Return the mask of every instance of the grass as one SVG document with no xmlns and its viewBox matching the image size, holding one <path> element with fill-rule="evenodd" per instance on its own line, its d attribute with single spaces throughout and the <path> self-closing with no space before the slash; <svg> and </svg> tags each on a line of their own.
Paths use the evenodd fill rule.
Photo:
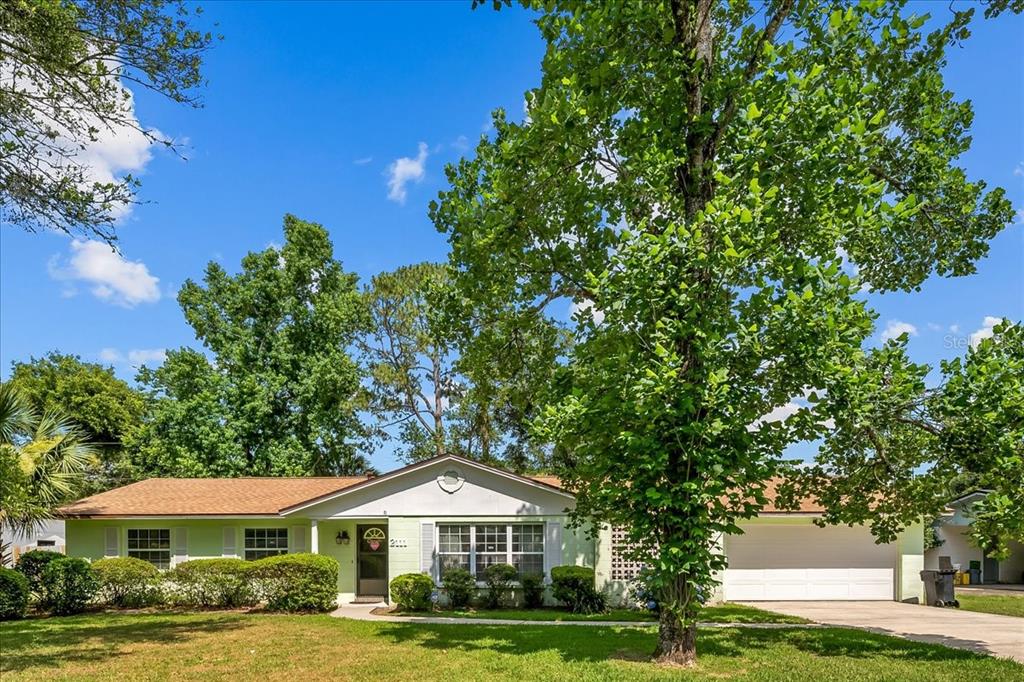
<svg viewBox="0 0 1024 682">
<path fill-rule="evenodd" d="M 466 609 L 441 609 L 430 613 L 418 612 L 390 612 L 391 615 L 408 616 L 431 616 L 476 619 L 499 619 L 533 621 L 609 621 L 632 622 L 656 622 L 656 617 L 647 611 L 636 609 L 610 609 L 607 613 L 591 614 L 575 614 L 554 608 L 530 609 L 499 609 L 495 610 L 468 608 Z M 781 614 L 739 604 L 722 604 L 701 609 L 700 621 L 704 622 L 725 623 L 792 623 L 801 624 L 810 622 L 803 618 Z"/>
<path fill-rule="evenodd" d="M 956 594 L 961 610 L 1020 617 L 1024 619 L 1024 596 L 1006 595 L 975 595 L 962 593 Z"/>
<path fill-rule="evenodd" d="M 938 682 L 947 680 L 1002 681 L 1024 677 L 1024 665 L 963 651 L 902 640 L 851 629 L 773 629 L 714 628 L 699 631 L 697 669 L 663 669 L 647 661 L 656 639 L 652 629 L 529 626 L 437 625 L 342 620 L 327 616 L 251 614 L 235 612 L 186 613 L 100 614 L 0 623 L 0 677 L 6 682 L 22 680 L 218 680 L 259 679 L 263 682 L 328 679 L 432 680 L 465 679 L 512 680 L 698 680 L 712 678 L 757 682 L 781 680 L 888 680 Z"/>
</svg>

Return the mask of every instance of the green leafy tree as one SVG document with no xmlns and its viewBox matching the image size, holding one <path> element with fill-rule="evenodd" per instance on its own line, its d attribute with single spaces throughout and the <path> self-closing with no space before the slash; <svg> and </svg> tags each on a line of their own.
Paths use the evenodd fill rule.
<svg viewBox="0 0 1024 682">
<path fill-rule="evenodd" d="M 404 449 L 398 452 L 406 461 L 415 461 L 450 452 L 448 424 L 452 403 L 459 398 L 462 388 L 454 367 L 454 349 L 431 302 L 431 297 L 448 285 L 448 273 L 445 266 L 431 263 L 421 263 L 374 276 L 365 294 L 371 320 L 368 331 L 358 343 L 372 381 L 372 396 L 370 407 L 380 420 L 382 433 L 397 426 Z"/>
<path fill-rule="evenodd" d="M 210 46 L 213 36 L 192 26 L 202 9 L 180 0 L 11 0 L 0 5 L 0 49 L 3 55 L 3 78 L 0 82 L 0 151 L 0 195 L 5 223 L 33 231 L 49 229 L 82 234 L 109 242 L 116 240 L 115 223 L 121 207 L 134 202 L 138 181 L 131 175 L 110 179 L 96 176 L 82 152 L 104 136 L 136 135 L 175 150 L 179 144 L 138 123 L 129 86 L 152 91 L 180 104 L 199 107 L 198 90 L 205 83 L 200 71 L 202 55 Z"/>
<path fill-rule="evenodd" d="M 94 453 L 83 432 L 75 423 L 53 410 L 41 414 L 34 411 L 30 403 L 10 381 L 0 384 L 0 527 L 16 531 L 29 531 L 51 516 L 55 507 L 79 495 L 85 473 L 92 464 Z"/>
<path fill-rule="evenodd" d="M 76 424 L 96 451 L 96 468 L 87 472 L 85 493 L 108 489 L 134 480 L 135 475 L 123 446 L 125 439 L 140 426 L 147 406 L 143 394 L 115 375 L 113 369 L 99 364 L 84 362 L 77 356 L 52 351 L 43 357 L 12 363 L 9 381 L 38 415 L 53 411 L 60 411 Z"/>
<path fill-rule="evenodd" d="M 942 362 L 940 384 L 928 389 L 925 384 L 926 366 L 910 364 L 905 357 L 904 338 L 872 352 L 843 382 L 834 382 L 832 392 L 822 400 L 831 403 L 826 409 L 838 416 L 819 453 L 817 465 L 802 471 L 798 488 L 816 493 L 829 509 L 823 520 L 829 523 L 869 523 L 878 536 L 889 540 L 900 529 L 925 514 L 935 518 L 952 496 L 974 489 L 989 489 L 993 492 L 975 507 L 972 540 L 987 553 L 1005 558 L 1011 541 L 1024 542 L 1024 327 L 1006 320 L 995 326 L 993 336 L 968 349 L 964 357 Z"/>
<path fill-rule="evenodd" d="M 541 351 L 562 347 L 551 339 L 540 341 L 537 330 L 508 323 L 508 319 L 493 313 L 485 320 L 486 311 L 463 307 L 452 287 L 448 266 L 424 262 L 375 276 L 365 294 L 371 317 L 370 329 L 358 342 L 372 382 L 371 410 L 377 415 L 382 433 L 397 426 L 402 447 L 398 454 L 409 462 L 446 453 L 451 453 L 524 471 L 537 468 L 543 461 L 543 449 L 536 444 L 527 427 L 532 415 L 530 398 L 535 395 L 540 383 L 531 370 L 550 367 L 550 362 L 538 363 L 534 356 Z M 549 326 L 542 329 L 557 336 L 559 330 Z"/>
<path fill-rule="evenodd" d="M 132 445 L 139 465 L 149 475 L 202 476 L 359 474 L 369 469 L 358 448 L 367 435 L 358 413 L 365 404 L 360 371 L 349 352 L 358 333 L 366 327 L 367 317 L 354 275 L 343 271 L 324 227 L 288 215 L 284 221 L 285 246 L 247 254 L 240 273 L 232 275 L 211 261 L 201 284 L 188 280 L 177 297 L 188 321 L 209 354 L 186 348 L 170 352 L 161 368 L 140 370 L 138 381 L 151 391 L 150 415 Z"/>
<path fill-rule="evenodd" d="M 1013 214 L 1003 191 L 969 179 L 954 162 L 968 147 L 972 108 L 945 89 L 942 74 L 947 46 L 968 37 L 972 8 L 954 12 L 950 23 L 931 31 L 900 2 L 662 0 L 595 3 L 569 0 L 534 4 L 546 46 L 541 86 L 527 94 L 527 119 L 517 124 L 496 113 L 494 135 L 448 172 L 451 186 L 431 208 L 432 219 L 449 238 L 460 293 L 475 304 L 499 300 L 527 320 L 532 315 L 557 319 L 569 299 L 576 308 L 569 327 L 575 338 L 537 428 L 554 445 L 564 481 L 577 495 L 574 518 L 623 526 L 648 567 L 661 609 L 656 659 L 678 665 L 695 662 L 698 608 L 727 562 L 715 540 L 766 504 L 766 481 L 788 470 L 782 454 L 791 443 L 827 436 L 838 396 L 869 364 L 862 349 L 875 320 L 860 290 L 913 290 L 931 275 L 966 275 Z M 772 412 L 806 396 L 811 404 L 785 419 L 771 419 Z"/>
</svg>

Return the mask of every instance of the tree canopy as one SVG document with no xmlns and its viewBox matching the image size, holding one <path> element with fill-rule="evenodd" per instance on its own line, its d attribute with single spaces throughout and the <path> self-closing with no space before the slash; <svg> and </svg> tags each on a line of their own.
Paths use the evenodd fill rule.
<svg viewBox="0 0 1024 682">
<path fill-rule="evenodd" d="M 139 381 L 151 393 L 151 412 L 133 445 L 140 468 L 152 475 L 203 476 L 360 474 L 370 468 L 358 450 L 368 433 L 359 416 L 366 402 L 359 367 L 349 353 L 357 334 L 366 327 L 367 317 L 354 275 L 342 269 L 324 227 L 288 215 L 284 221 L 285 246 L 247 254 L 240 273 L 231 275 L 215 262 L 208 264 L 202 285 L 189 279 L 178 294 L 179 303 L 207 353 L 187 348 L 171 351 L 161 368 L 140 370 Z"/>
<path fill-rule="evenodd" d="M 202 8 L 180 0 L 13 0 L 0 5 L 0 52 L 3 56 L 0 83 L 0 194 L 4 223 L 29 230 L 50 229 L 112 241 L 116 238 L 115 223 L 124 206 L 134 202 L 138 181 L 131 174 L 112 178 L 96 174 L 83 151 L 104 137 L 139 135 L 149 142 L 176 149 L 179 144 L 136 120 L 131 87 L 144 88 L 179 104 L 199 106 L 198 92 L 204 82 L 201 72 L 202 57 L 214 36 L 194 26 Z"/>
<path fill-rule="evenodd" d="M 557 366 L 556 391 L 544 407 L 537 431 L 555 445 L 562 477 L 578 493 L 574 517 L 623 526 L 649 568 L 662 609 L 657 658 L 670 663 L 693 663 L 700 596 L 709 592 L 726 561 L 715 538 L 760 510 L 770 478 L 797 474 L 783 458 L 787 445 L 843 432 L 842 397 L 885 375 L 878 368 L 894 362 L 901 377 L 916 376 L 896 346 L 866 353 L 875 318 L 863 291 L 915 290 L 928 277 L 969 275 L 992 237 L 1011 221 L 1013 211 L 1002 190 L 969 178 L 956 161 L 970 146 L 971 107 L 944 88 L 945 49 L 969 37 L 973 8 L 953 11 L 950 22 L 936 27 L 898 2 L 664 0 L 595 3 L 567 0 L 533 3 L 547 48 L 540 87 L 526 94 L 527 119 L 519 124 L 496 112 L 494 137 L 481 140 L 474 157 L 447 169 L 451 186 L 431 208 L 432 219 L 449 240 L 458 292 L 477 306 L 499 301 L 522 319 L 558 320 L 557 306 L 573 302 L 573 347 Z M 913 474 L 905 460 L 856 486 L 857 494 L 874 501 Z M 917 496 L 874 527 L 883 537 L 900 529 L 911 506 L 928 506 Z M 831 475 L 843 475 L 858 461 L 830 455 L 825 447 L 820 466 Z M 784 420 L 771 419 L 772 412 L 806 397 L 811 403 Z M 872 461 L 885 455 L 878 447 L 866 455 Z M 919 387 L 905 381 L 906 399 Z"/>
<path fill-rule="evenodd" d="M 9 381 L 36 414 L 58 411 L 74 422 L 96 452 L 95 465 L 86 473 L 87 491 L 103 490 L 133 481 L 136 475 L 122 445 L 141 424 L 146 408 L 144 397 L 139 391 L 115 375 L 113 369 L 99 364 L 84 362 L 77 356 L 53 351 L 42 357 L 12 363 Z"/>
</svg>

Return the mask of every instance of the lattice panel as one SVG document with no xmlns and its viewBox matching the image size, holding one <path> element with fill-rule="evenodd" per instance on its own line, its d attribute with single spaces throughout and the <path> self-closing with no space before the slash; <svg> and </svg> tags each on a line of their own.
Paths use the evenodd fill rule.
<svg viewBox="0 0 1024 682">
<path fill-rule="evenodd" d="M 631 547 L 624 528 L 612 528 L 611 580 L 627 582 L 634 580 L 643 567 L 643 563 L 638 561 L 630 561 L 624 553 Z"/>
</svg>

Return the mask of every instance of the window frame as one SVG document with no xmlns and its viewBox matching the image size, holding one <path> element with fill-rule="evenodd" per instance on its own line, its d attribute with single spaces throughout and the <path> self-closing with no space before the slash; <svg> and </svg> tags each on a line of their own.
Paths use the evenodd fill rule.
<svg viewBox="0 0 1024 682">
<path fill-rule="evenodd" d="M 243 528 L 242 558 L 247 561 L 254 561 L 272 556 L 287 555 L 290 551 L 290 532 L 288 527 L 249 527 Z M 262 538 L 256 538 L 256 533 L 263 533 L 264 547 L 249 546 L 249 533 L 253 533 L 253 543 Z M 269 547 L 268 542 L 272 539 L 268 534 L 275 532 L 274 542 L 278 544 L 281 540 L 281 532 L 283 532 L 284 546 Z M 250 557 L 250 553 L 259 555 Z"/>
<path fill-rule="evenodd" d="M 468 571 L 473 577 L 477 587 L 485 587 L 486 583 L 478 572 L 479 559 L 485 555 L 504 554 L 504 559 L 499 563 L 507 563 L 519 569 L 516 557 L 529 556 L 540 556 L 541 574 L 545 573 L 547 541 L 546 523 L 542 521 L 532 522 L 456 522 L 435 520 L 434 548 L 437 557 L 435 581 L 440 586 L 443 576 L 443 556 L 466 556 L 466 552 L 442 551 L 441 546 L 442 529 L 450 527 L 468 527 L 469 531 Z M 505 533 L 497 545 L 504 544 L 504 550 L 497 552 L 485 552 L 480 546 L 488 533 L 477 533 L 481 528 L 497 526 Z M 524 527 L 533 527 L 539 530 L 540 550 L 522 551 L 523 538 L 522 533 Z M 519 551 L 513 551 L 515 534 L 514 527 L 519 529 L 518 537 Z M 532 542 L 535 547 L 537 535 L 532 535 Z M 514 585 L 521 585 L 518 574 Z M 550 577 L 546 575 L 545 582 Z"/>
<path fill-rule="evenodd" d="M 467 557 L 464 567 L 460 561 L 459 568 L 463 567 L 472 574 L 475 566 L 473 551 L 473 524 L 465 523 L 436 523 L 435 550 L 438 557 L 437 568 L 437 582 L 442 580 L 445 568 L 443 557 Z M 468 534 L 467 550 L 463 552 L 442 551 L 441 539 L 442 529 L 459 528 L 459 540 L 462 544 L 462 529 L 465 528 Z M 445 532 L 446 538 L 450 544 L 450 532 Z"/>
<path fill-rule="evenodd" d="M 169 570 L 172 566 L 173 555 L 172 542 L 172 533 L 170 528 L 156 528 L 147 527 L 143 528 L 127 528 L 125 538 L 125 556 L 139 559 L 151 564 L 159 570 Z M 166 547 L 140 546 L 132 547 L 132 533 L 136 534 L 135 541 L 138 546 L 140 540 L 139 533 L 146 533 L 146 543 L 153 543 L 152 533 L 158 534 L 156 540 L 158 545 L 163 543 L 162 535 L 166 532 Z M 154 561 L 152 555 L 161 554 L 166 555 L 166 561 Z"/>
</svg>

